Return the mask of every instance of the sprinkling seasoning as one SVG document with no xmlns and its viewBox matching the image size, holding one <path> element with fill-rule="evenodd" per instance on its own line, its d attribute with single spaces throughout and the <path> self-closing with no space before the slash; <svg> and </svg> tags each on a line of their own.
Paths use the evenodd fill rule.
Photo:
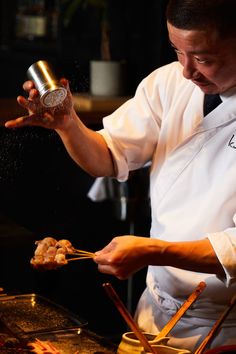
<svg viewBox="0 0 236 354">
<path fill-rule="evenodd" d="M 39 60 L 30 66 L 27 71 L 27 77 L 34 82 L 36 89 L 38 89 L 40 96 L 41 103 L 46 107 L 53 107 L 57 106 L 63 102 L 67 94 L 66 88 L 62 86 L 56 76 L 51 66 L 48 62 L 43 60 Z"/>
</svg>

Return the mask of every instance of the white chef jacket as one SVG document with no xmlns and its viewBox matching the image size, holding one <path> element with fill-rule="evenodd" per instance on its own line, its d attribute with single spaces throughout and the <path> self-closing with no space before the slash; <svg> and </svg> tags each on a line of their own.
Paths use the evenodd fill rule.
<svg viewBox="0 0 236 354">
<path fill-rule="evenodd" d="M 184 340 L 174 344 L 192 349 L 199 339 L 199 328 L 205 328 L 203 339 L 225 308 L 236 291 L 236 121 L 236 88 L 222 95 L 223 102 L 213 111 L 203 118 L 203 103 L 204 93 L 189 80 L 185 79 L 182 74 L 182 66 L 176 61 L 154 71 L 140 83 L 134 97 L 125 103 L 112 114 L 103 119 L 104 128 L 100 132 L 105 139 L 112 153 L 117 170 L 117 180 L 122 181 L 128 179 L 129 171 L 140 168 L 150 161 L 150 193 L 152 216 L 151 237 L 169 241 L 189 241 L 202 239 L 208 237 L 225 271 L 225 279 L 220 279 L 214 274 L 200 273 L 169 267 L 148 266 L 147 287 L 140 300 L 137 310 L 137 321 L 142 329 L 155 333 L 162 328 L 200 281 L 205 281 L 207 286 L 199 298 L 171 333 L 174 337 L 182 325 L 188 338 L 187 328 L 191 329 L 189 335 L 192 339 L 190 344 Z M 227 331 L 236 342 L 236 308 L 230 314 L 222 325 Z M 227 343 L 226 333 L 218 336 L 220 345 Z"/>
</svg>

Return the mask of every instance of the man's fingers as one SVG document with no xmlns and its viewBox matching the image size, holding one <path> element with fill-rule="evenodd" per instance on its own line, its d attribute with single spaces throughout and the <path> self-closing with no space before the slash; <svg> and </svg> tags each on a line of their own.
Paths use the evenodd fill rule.
<svg viewBox="0 0 236 354">
<path fill-rule="evenodd" d="M 8 121 L 5 123 L 5 127 L 8 128 L 23 127 L 21 126 L 27 125 L 29 124 L 29 120 L 30 116 L 26 115 L 28 116 L 23 116 L 15 119 L 13 120 Z"/>
<path fill-rule="evenodd" d="M 39 116 L 38 114 L 29 114 L 31 115 L 27 115 L 20 117 L 19 117 L 13 120 L 10 120 L 5 123 L 5 127 L 10 128 L 15 128 L 20 127 L 34 125 L 39 126 L 43 126 L 46 124 L 44 123 L 49 123 L 49 119 L 48 117 L 43 115 Z"/>
<path fill-rule="evenodd" d="M 27 104 L 27 99 L 22 96 L 18 96 L 17 98 L 17 102 L 23 107 L 25 108 Z"/>
<path fill-rule="evenodd" d="M 25 81 L 23 85 L 23 89 L 26 91 L 28 91 L 34 88 L 35 87 L 33 81 L 29 80 Z"/>
<path fill-rule="evenodd" d="M 10 120 L 5 123 L 5 127 L 8 128 L 16 128 L 21 127 L 34 125 L 35 126 L 41 126 L 47 128 L 52 124 L 53 124 L 54 120 L 53 116 L 47 112 L 45 112 L 41 114 L 38 112 L 39 113 L 27 115 L 17 118 L 13 120 Z"/>
</svg>

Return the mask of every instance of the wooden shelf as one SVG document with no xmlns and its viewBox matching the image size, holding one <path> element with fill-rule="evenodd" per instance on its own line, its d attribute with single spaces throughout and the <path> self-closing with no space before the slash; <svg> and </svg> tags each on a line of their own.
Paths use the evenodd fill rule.
<svg viewBox="0 0 236 354">
<path fill-rule="evenodd" d="M 119 97 L 92 96 L 88 94 L 74 94 L 73 97 L 75 109 L 79 116 L 85 123 L 89 125 L 100 124 L 102 123 L 102 118 L 110 114 L 130 98 L 129 96 Z"/>
<path fill-rule="evenodd" d="M 87 95 L 74 94 L 73 98 L 75 109 L 83 122 L 88 125 L 101 124 L 103 117 L 111 113 L 115 110 L 126 101 L 131 97 L 99 97 Z M 26 111 L 17 103 L 16 98 L 0 98 L 0 124 L 3 125 L 8 120 L 16 118 L 26 114 Z"/>
<path fill-rule="evenodd" d="M 87 112 L 111 112 L 118 108 L 121 105 L 131 97 L 126 96 L 122 97 L 114 97 L 94 96 L 82 94 L 75 94 L 73 97 L 76 111 Z"/>
</svg>

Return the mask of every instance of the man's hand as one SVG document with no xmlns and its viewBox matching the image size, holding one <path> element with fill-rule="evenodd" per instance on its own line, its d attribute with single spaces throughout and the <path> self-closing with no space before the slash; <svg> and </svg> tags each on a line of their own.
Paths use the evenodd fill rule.
<svg viewBox="0 0 236 354">
<path fill-rule="evenodd" d="M 60 82 L 65 87 L 67 91 L 67 95 L 64 101 L 59 105 L 55 107 L 50 108 L 44 107 L 40 101 L 38 89 L 36 90 L 33 81 L 27 81 L 23 84 L 23 88 L 28 94 L 28 98 L 21 96 L 17 96 L 17 103 L 28 111 L 28 114 L 6 122 L 4 127 L 11 128 L 17 128 L 27 126 L 38 126 L 50 129 L 64 129 L 69 122 L 73 114 L 75 114 L 73 107 L 72 95 L 69 88 L 69 82 L 65 79 L 61 79 Z"/>
</svg>

